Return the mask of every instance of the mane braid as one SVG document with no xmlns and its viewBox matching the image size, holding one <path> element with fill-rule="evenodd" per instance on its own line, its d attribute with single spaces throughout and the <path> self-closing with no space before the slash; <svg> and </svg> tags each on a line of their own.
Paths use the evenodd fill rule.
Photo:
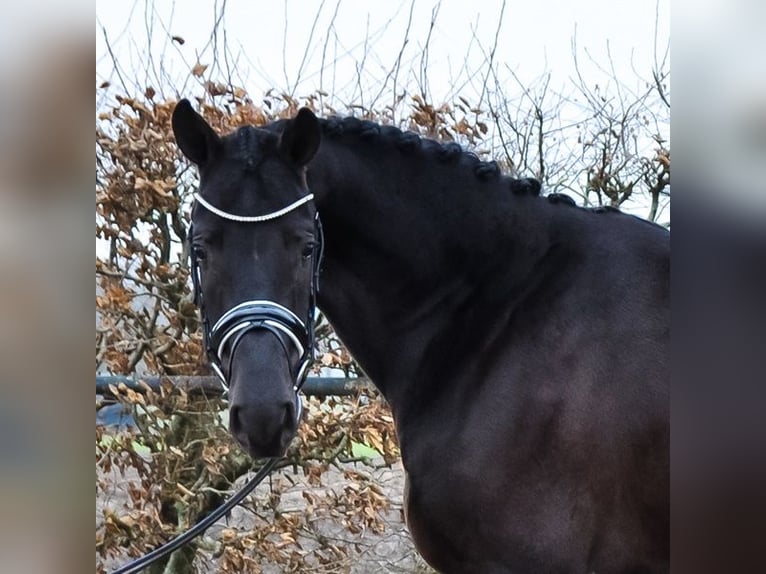
<svg viewBox="0 0 766 574">
<path fill-rule="evenodd" d="M 578 207 L 575 200 L 567 194 L 555 192 L 548 195 L 546 197 L 550 203 L 555 204 L 561 204 Z"/>
<path fill-rule="evenodd" d="M 413 153 L 420 150 L 435 157 L 440 163 L 457 163 L 462 159 L 466 162 L 477 178 L 482 181 L 491 181 L 507 178 L 511 191 L 519 195 L 540 195 L 540 183 L 530 179 L 516 179 L 502 172 L 497 162 L 493 160 L 487 161 L 482 160 L 473 152 L 465 150 L 461 145 L 455 142 L 442 142 L 429 138 L 425 138 L 412 131 L 404 131 L 393 125 L 384 125 L 352 116 L 342 117 L 333 116 L 328 118 L 318 118 L 323 132 L 328 138 L 338 138 L 344 135 L 357 136 L 366 141 L 378 140 L 391 142 L 404 153 Z"/>
</svg>

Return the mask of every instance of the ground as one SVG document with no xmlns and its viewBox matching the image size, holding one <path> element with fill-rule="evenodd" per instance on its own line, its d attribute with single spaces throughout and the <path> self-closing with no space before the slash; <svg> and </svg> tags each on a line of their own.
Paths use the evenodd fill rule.
<svg viewBox="0 0 766 574">
<path fill-rule="evenodd" d="M 220 560 L 213 557 L 216 549 L 220 550 L 218 540 L 245 536 L 256 525 L 263 524 L 265 518 L 279 517 L 300 523 L 299 535 L 293 541 L 289 536 L 280 544 L 281 548 L 289 547 L 301 555 L 310 554 L 320 546 L 330 548 L 336 559 L 312 569 L 314 573 L 337 572 L 353 574 L 400 573 L 423 574 L 432 572 L 416 552 L 403 520 L 401 505 L 404 481 L 403 469 L 400 462 L 388 467 L 374 460 L 373 464 L 349 463 L 330 467 L 321 474 L 320 485 L 310 484 L 309 478 L 299 470 L 296 474 L 292 468 L 281 469 L 256 489 L 245 506 L 234 509 L 228 520 L 222 519 L 206 533 L 203 544 L 212 550 L 199 552 L 195 562 L 198 573 L 221 572 Z M 103 525 L 104 508 L 120 513 L 128 500 L 128 484 L 136 479 L 135 475 L 122 476 L 114 469 L 109 477 L 105 476 L 110 487 L 97 491 L 96 512 L 96 531 Z M 375 527 L 361 525 L 348 504 L 348 494 L 370 486 L 368 493 L 388 499 L 389 508 L 380 514 L 380 524 Z M 284 564 L 265 563 L 260 559 L 242 567 L 241 571 L 271 574 L 288 571 L 302 571 L 300 567 L 292 569 Z M 126 562 L 122 560 L 107 559 L 103 564 L 108 572 Z M 329 513 L 321 507 L 337 499 L 336 513 Z M 271 505 L 274 511 L 254 513 L 253 509 L 262 509 Z M 364 482 L 356 481 L 348 475 L 364 477 Z"/>
</svg>

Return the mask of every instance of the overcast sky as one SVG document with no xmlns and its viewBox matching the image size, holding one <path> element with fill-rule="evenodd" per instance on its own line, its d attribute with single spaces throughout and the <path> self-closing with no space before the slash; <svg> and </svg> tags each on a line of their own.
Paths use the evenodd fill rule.
<svg viewBox="0 0 766 574">
<path fill-rule="evenodd" d="M 126 82 L 148 83 L 169 97 L 177 94 L 164 91 L 170 84 L 178 91 L 192 88 L 184 82 L 197 59 L 203 64 L 214 64 L 213 52 L 226 46 L 228 62 L 219 55 L 220 70 L 210 67 L 208 76 L 218 80 L 229 75 L 255 98 L 270 88 L 289 90 L 300 97 L 320 88 L 350 101 L 361 92 L 368 99 L 374 83 L 384 79 L 396 62 L 409 26 L 409 40 L 402 54 L 398 85 L 418 86 L 427 43 L 427 88 L 433 102 L 448 101 L 458 93 L 470 99 L 480 92 L 486 60 L 498 35 L 494 61 L 502 73 L 516 73 L 522 82 L 529 82 L 551 71 L 554 88 L 564 84 L 574 75 L 572 42 L 576 39 L 579 60 L 585 73 L 598 82 L 597 64 L 607 69 L 611 63 L 625 82 L 637 75 L 649 79 L 655 59 L 664 57 L 669 37 L 669 0 L 580 0 L 576 2 L 545 0 L 508 0 L 503 8 L 503 0 L 401 0 L 390 2 L 349 0 L 301 1 L 276 1 L 178 2 L 170 0 L 115 2 L 101 0 L 97 4 L 97 81 L 118 82 L 104 32 L 120 65 Z M 184 38 L 184 45 L 171 41 L 172 35 Z M 213 39 L 216 19 L 223 15 Z M 364 83 L 361 90 L 358 84 L 359 69 Z"/>
</svg>

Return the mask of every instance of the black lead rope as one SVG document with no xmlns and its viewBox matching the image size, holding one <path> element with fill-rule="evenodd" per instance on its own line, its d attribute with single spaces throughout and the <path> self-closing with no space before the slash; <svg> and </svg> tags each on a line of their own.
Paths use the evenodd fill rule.
<svg viewBox="0 0 766 574">
<path fill-rule="evenodd" d="M 139 572 L 165 556 L 181 548 L 198 536 L 202 535 L 207 529 L 244 500 L 270 473 L 280 458 L 270 458 L 264 465 L 243 487 L 228 499 L 225 503 L 218 507 L 187 531 L 161 546 L 118 570 L 112 572 L 112 574 L 130 574 Z"/>
<path fill-rule="evenodd" d="M 312 254 L 313 264 L 308 315 L 305 327 L 287 310 L 278 305 L 267 302 L 259 302 L 255 305 L 246 305 L 241 317 L 232 316 L 228 327 L 221 332 L 215 326 L 211 329 L 206 315 L 202 296 L 199 264 L 193 249 L 191 251 L 191 270 L 194 293 L 194 301 L 202 314 L 203 332 L 208 356 L 216 367 L 216 371 L 227 389 L 227 384 L 219 365 L 219 357 L 213 343 L 226 335 L 228 331 L 247 321 L 254 321 L 253 326 L 243 330 L 237 334 L 236 340 L 253 328 L 262 327 L 256 323 L 266 320 L 279 322 L 282 329 L 290 329 L 301 342 L 306 344 L 303 355 L 300 360 L 296 377 L 295 393 L 298 404 L 297 417 L 300 417 L 300 398 L 298 394 L 305 382 L 309 366 L 314 360 L 315 317 L 320 265 L 323 253 L 324 238 L 318 213 L 315 218 L 315 230 L 316 244 Z M 237 506 L 270 474 L 281 457 L 269 459 L 247 483 L 224 503 L 213 511 L 187 531 L 145 555 L 111 573 L 112 574 L 130 574 L 139 572 L 164 557 L 186 545 Z M 267 327 L 276 335 L 284 347 L 284 343 L 273 327 Z"/>
</svg>

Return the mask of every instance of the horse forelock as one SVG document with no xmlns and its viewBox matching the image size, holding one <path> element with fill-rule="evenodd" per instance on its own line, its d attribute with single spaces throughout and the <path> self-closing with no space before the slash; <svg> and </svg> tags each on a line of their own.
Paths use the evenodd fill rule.
<svg viewBox="0 0 766 574">
<path fill-rule="evenodd" d="M 265 154 L 265 150 L 269 148 L 271 144 L 276 142 L 274 135 L 268 131 L 247 125 L 239 128 L 233 133 L 233 145 L 234 157 L 241 162 L 246 170 L 252 170 L 256 168 Z"/>
</svg>

